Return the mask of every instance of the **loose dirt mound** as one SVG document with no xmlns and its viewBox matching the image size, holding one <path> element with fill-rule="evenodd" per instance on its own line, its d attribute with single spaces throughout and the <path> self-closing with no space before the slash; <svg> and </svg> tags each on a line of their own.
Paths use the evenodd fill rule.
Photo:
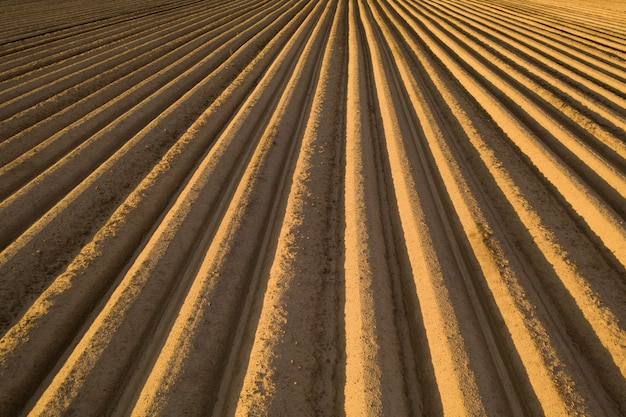
<svg viewBox="0 0 626 417">
<path fill-rule="evenodd" d="M 401 415 L 497 416 L 626 415 L 626 6 L 620 1 L 492 0 L 313 0 L 107 1 L 0 1 L 0 341 L 0 415 L 156 416 L 233 415 L 306 416 Z"/>
</svg>

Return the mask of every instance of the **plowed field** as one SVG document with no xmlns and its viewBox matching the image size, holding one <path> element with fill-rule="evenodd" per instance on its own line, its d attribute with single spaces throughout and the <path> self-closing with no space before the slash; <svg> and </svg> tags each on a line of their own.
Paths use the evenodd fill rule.
<svg viewBox="0 0 626 417">
<path fill-rule="evenodd" d="M 184 1 L 0 0 L 0 416 L 361 416 L 497 416 L 626 416 L 626 3 L 619 0 L 231 0 Z"/>
</svg>

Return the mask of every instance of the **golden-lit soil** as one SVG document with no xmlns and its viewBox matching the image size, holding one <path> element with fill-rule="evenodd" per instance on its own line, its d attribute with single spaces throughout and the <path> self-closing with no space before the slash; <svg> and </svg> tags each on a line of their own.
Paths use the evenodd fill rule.
<svg viewBox="0 0 626 417">
<path fill-rule="evenodd" d="M 615 0 L 231 0 L 187 1 L 0 0 L 0 416 L 89 416 L 437 416 L 626 415 L 626 2 Z"/>
</svg>

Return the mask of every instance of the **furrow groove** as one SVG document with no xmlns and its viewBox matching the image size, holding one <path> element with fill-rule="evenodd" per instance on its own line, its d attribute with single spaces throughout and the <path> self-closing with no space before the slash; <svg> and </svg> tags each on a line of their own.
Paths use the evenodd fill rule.
<svg viewBox="0 0 626 417">
<path fill-rule="evenodd" d="M 455 416 L 626 416 L 626 8 L 620 0 L 189 0 L 88 1 L 0 0 L 0 416 L 8 416 Z"/>
</svg>

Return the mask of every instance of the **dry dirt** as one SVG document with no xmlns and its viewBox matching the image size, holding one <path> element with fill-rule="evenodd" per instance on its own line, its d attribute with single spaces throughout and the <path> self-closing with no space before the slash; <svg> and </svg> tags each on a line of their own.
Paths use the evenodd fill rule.
<svg viewBox="0 0 626 417">
<path fill-rule="evenodd" d="M 626 416 L 626 2 L 615 0 L 235 0 L 182 1 L 0 0 L 0 416 L 77 416 L 437 416 Z"/>
</svg>

